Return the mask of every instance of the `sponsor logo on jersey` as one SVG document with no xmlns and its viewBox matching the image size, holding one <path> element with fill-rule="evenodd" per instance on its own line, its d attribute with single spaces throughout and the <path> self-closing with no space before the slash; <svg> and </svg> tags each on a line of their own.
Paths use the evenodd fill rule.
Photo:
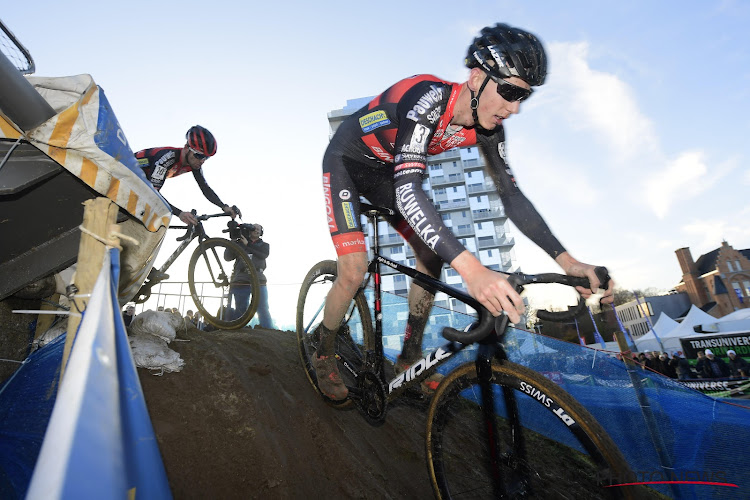
<svg viewBox="0 0 750 500">
<path fill-rule="evenodd" d="M 389 163 L 393 163 L 393 156 L 381 146 L 378 140 L 375 136 L 370 134 L 368 135 L 362 136 L 362 140 L 379 159 L 385 162 Z"/>
<path fill-rule="evenodd" d="M 330 173 L 323 173 L 323 183 L 325 204 L 326 208 L 326 212 L 329 229 L 331 233 L 338 231 L 338 230 L 333 211 L 332 198 L 331 192 L 330 177 Z"/>
<path fill-rule="evenodd" d="M 428 110 L 442 99 L 443 95 L 443 89 L 433 84 L 427 92 L 421 96 L 417 102 L 407 114 L 406 117 L 412 121 L 417 122 L 420 116 L 425 114 Z"/>
<path fill-rule="evenodd" d="M 347 226 L 350 229 L 357 227 L 356 220 L 354 214 L 354 210 L 352 202 L 343 202 L 342 205 L 343 210 Z"/>
<path fill-rule="evenodd" d="M 148 167 L 149 163 L 149 159 L 147 158 L 138 158 L 137 161 L 140 167 Z"/>
<path fill-rule="evenodd" d="M 351 196 L 351 194 L 349 190 L 344 189 L 339 192 L 339 198 L 342 200 L 349 200 Z"/>
<path fill-rule="evenodd" d="M 332 236 L 332 240 L 337 253 L 337 255 L 343 255 L 355 252 L 366 252 L 366 246 L 363 233 L 361 232 L 352 232 L 348 233 L 345 233 Z"/>
<path fill-rule="evenodd" d="M 503 141 L 498 144 L 498 151 L 499 155 L 503 161 L 507 163 L 505 142 Z"/>
<path fill-rule="evenodd" d="M 442 113 L 442 109 L 439 105 L 438 107 L 429 113 L 428 112 L 427 118 L 431 124 L 434 124 L 440 117 Z"/>
<path fill-rule="evenodd" d="M 413 182 L 397 187 L 396 194 L 397 207 L 402 215 L 422 240 L 433 250 L 440 240 L 440 236 L 437 234 L 435 229 L 429 224 L 425 215 L 419 206 L 414 191 Z M 419 189 L 422 189 L 420 184 Z"/>
<path fill-rule="evenodd" d="M 423 154 L 415 153 L 400 153 L 395 156 L 394 163 L 412 162 L 425 163 L 427 157 Z"/>
<path fill-rule="evenodd" d="M 454 134 L 445 141 L 441 146 L 446 150 L 451 149 L 457 147 L 466 140 L 466 137 L 458 134 Z"/>
<path fill-rule="evenodd" d="M 377 128 L 391 124 L 391 122 L 384 110 L 379 110 L 365 115 L 359 118 L 360 125 L 363 132 L 367 133 Z"/>
</svg>

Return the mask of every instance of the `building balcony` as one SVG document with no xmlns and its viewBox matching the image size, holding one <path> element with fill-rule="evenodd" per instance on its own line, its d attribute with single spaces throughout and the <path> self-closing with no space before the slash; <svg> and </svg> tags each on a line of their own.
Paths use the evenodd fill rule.
<svg viewBox="0 0 750 500">
<path fill-rule="evenodd" d="M 472 236 L 475 234 L 475 230 L 473 224 L 469 224 L 468 227 L 452 227 L 451 229 L 454 235 L 458 237 Z"/>
<path fill-rule="evenodd" d="M 463 160 L 463 166 L 464 170 L 475 170 L 482 169 L 485 164 L 483 160 L 479 159 L 471 158 L 473 159 L 469 159 Z"/>
<path fill-rule="evenodd" d="M 454 148 L 454 149 L 435 155 L 430 156 L 430 164 L 439 163 L 442 161 L 460 159 L 460 151 L 458 148 Z"/>
<path fill-rule="evenodd" d="M 495 187 L 493 183 L 489 182 L 489 183 L 486 182 L 484 183 L 467 185 L 466 187 L 468 195 L 475 194 L 479 194 L 486 193 L 495 192 Z"/>
<path fill-rule="evenodd" d="M 436 204 L 436 208 L 443 211 L 448 210 L 466 209 L 469 208 L 469 203 L 467 199 L 462 201 L 455 201 L 441 202 Z"/>
<path fill-rule="evenodd" d="M 514 245 L 514 238 L 512 237 L 506 236 L 501 238 L 493 238 L 489 239 L 477 240 L 477 245 L 478 249 L 484 249 L 501 247 L 506 246 L 510 246 Z"/>
<path fill-rule="evenodd" d="M 384 246 L 404 243 L 404 239 L 401 235 L 397 234 L 386 234 L 384 235 L 379 235 L 378 241 L 381 246 Z"/>
<path fill-rule="evenodd" d="M 453 173 L 453 174 L 437 176 L 430 178 L 430 182 L 433 189 L 438 186 L 444 186 L 454 184 L 463 184 L 465 180 L 463 173 Z"/>
<path fill-rule="evenodd" d="M 505 210 L 501 207 L 496 208 L 476 210 L 472 210 L 472 217 L 475 222 L 487 220 L 492 220 L 497 219 L 506 218 Z"/>
</svg>

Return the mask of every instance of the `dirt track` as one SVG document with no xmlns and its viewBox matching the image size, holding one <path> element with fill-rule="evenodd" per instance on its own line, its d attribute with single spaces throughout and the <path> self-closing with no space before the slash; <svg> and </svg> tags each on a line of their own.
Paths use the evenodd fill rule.
<svg viewBox="0 0 750 500">
<path fill-rule="evenodd" d="M 342 411 L 330 407 L 314 392 L 305 375 L 298 357 L 295 333 L 258 329 L 210 333 L 191 329 L 178 331 L 177 338 L 188 342 L 175 341 L 169 347 L 179 352 L 186 364 L 181 372 L 154 376 L 144 369 L 138 371 L 174 498 L 432 498 L 424 456 L 425 408 L 418 405 L 390 407 L 386 423 L 380 427 L 369 426 L 356 410 Z"/>
</svg>

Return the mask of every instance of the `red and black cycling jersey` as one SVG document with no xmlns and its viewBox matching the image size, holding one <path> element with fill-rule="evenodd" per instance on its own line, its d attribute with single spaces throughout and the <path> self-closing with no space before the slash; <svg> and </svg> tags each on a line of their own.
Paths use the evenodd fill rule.
<svg viewBox="0 0 750 500">
<path fill-rule="evenodd" d="M 357 206 L 354 214 L 340 212 L 351 212 L 353 203 L 346 201 L 355 194 L 367 197 L 371 202 L 395 208 L 418 236 L 446 262 L 450 262 L 465 249 L 444 223 L 421 186 L 427 166 L 427 157 L 458 147 L 479 144 L 487 161 L 487 169 L 494 181 L 507 214 L 520 230 L 553 257 L 565 251 L 531 203 L 518 188 L 505 158 L 504 128 L 500 125 L 493 131 L 451 125 L 454 108 L 463 84 L 447 82 L 431 75 L 417 75 L 398 82 L 341 123 L 327 149 L 323 164 L 327 207 L 329 211 L 329 229 L 339 252 L 338 235 L 359 231 Z M 386 173 L 390 181 L 385 183 Z"/>
<path fill-rule="evenodd" d="M 208 185 L 202 173 L 202 168 L 193 169 L 188 165 L 180 162 L 181 153 L 183 148 L 165 147 L 160 147 L 141 150 L 135 153 L 137 161 L 147 178 L 158 192 L 161 189 L 166 179 L 180 175 L 191 171 L 205 198 L 222 209 L 225 205 Z M 180 215 L 182 211 L 170 203 L 174 215 Z"/>
</svg>

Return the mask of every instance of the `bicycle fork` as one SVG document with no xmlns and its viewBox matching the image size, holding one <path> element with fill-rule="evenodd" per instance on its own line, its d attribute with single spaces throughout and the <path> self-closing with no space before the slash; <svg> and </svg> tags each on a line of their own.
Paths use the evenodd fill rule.
<svg viewBox="0 0 750 500">
<path fill-rule="evenodd" d="M 502 385 L 502 396 L 510 429 L 511 447 L 506 453 L 500 448 L 502 441 L 499 434 L 495 404 L 496 395 L 493 390 L 492 360 L 496 359 L 501 363 L 507 359 L 504 351 L 498 347 L 498 335 L 494 334 L 480 342 L 477 357 L 475 362 L 482 403 L 483 423 L 489 455 L 486 462 L 489 474 L 493 479 L 493 493 L 495 498 L 506 498 L 512 496 L 529 494 L 528 470 L 526 468 L 526 457 L 525 440 L 516 399 L 513 389 Z M 508 323 L 508 316 L 503 316 L 496 330 L 503 335 Z M 504 470 L 509 471 L 511 477 L 506 477 Z"/>
</svg>

